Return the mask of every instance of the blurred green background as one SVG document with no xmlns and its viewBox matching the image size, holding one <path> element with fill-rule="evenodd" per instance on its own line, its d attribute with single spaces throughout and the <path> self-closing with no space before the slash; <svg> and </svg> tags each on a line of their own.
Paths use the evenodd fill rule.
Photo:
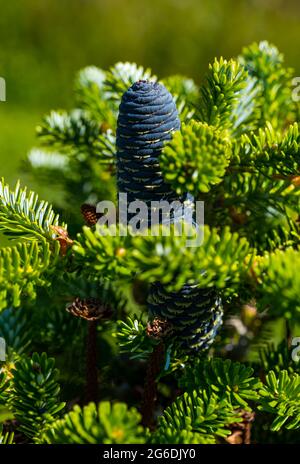
<svg viewBox="0 0 300 464">
<path fill-rule="evenodd" d="M 300 0 L 80 0 L 22 0 L 14 1 L 0 0 L 0 64 L 0 76 L 5 77 L 7 88 L 7 102 L 0 102 L 0 156 L 1 166 L 0 175 L 10 182 L 23 177 L 20 167 L 20 161 L 35 142 L 35 127 L 43 113 L 55 108 L 71 107 L 74 74 L 78 69 L 91 64 L 106 68 L 118 61 L 133 61 L 152 68 L 160 77 L 174 73 L 181 73 L 192 77 L 199 83 L 203 77 L 209 61 L 216 56 L 235 57 L 244 46 L 254 41 L 266 39 L 274 43 L 285 55 L 287 64 L 296 68 L 296 75 L 300 75 L 299 21 Z"/>
</svg>

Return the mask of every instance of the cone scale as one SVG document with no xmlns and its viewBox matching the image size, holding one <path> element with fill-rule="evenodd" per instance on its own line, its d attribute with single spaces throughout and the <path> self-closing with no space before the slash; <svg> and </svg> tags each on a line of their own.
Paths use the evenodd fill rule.
<svg viewBox="0 0 300 464">
<path fill-rule="evenodd" d="M 156 82 L 144 81 L 138 81 L 124 93 L 119 110 L 117 130 L 117 183 L 119 192 L 126 193 L 128 203 L 137 200 L 144 201 L 150 209 L 150 201 L 166 200 L 170 202 L 178 200 L 182 202 L 186 199 L 178 196 L 164 180 L 159 164 L 159 156 L 165 141 L 170 140 L 173 132 L 180 129 L 180 121 L 175 103 L 172 96 L 163 85 Z M 221 301 L 214 289 L 202 289 L 196 285 L 185 284 L 179 292 L 168 292 L 159 282 L 151 285 L 148 298 L 148 308 L 151 316 L 164 318 L 171 323 L 177 338 L 182 348 L 187 351 L 196 351 L 207 349 L 214 340 L 217 330 L 222 322 L 222 306 Z"/>
</svg>

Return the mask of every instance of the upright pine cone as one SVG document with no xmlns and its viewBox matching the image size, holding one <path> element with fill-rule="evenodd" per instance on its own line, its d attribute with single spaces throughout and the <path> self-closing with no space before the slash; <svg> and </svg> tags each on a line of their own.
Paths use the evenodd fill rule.
<svg viewBox="0 0 300 464">
<path fill-rule="evenodd" d="M 164 200 L 171 202 L 177 200 L 182 201 L 186 198 L 179 198 L 169 185 L 165 183 L 159 164 L 159 158 L 164 142 L 172 137 L 172 132 L 180 129 L 180 122 L 176 106 L 171 95 L 164 86 L 156 82 L 138 81 L 124 93 L 119 110 L 117 133 L 117 180 L 119 192 L 126 193 L 128 203 L 137 200 L 144 201 L 150 210 L 150 202 Z M 184 285 L 181 291 L 169 293 L 159 282 L 151 285 L 148 301 L 150 316 L 163 318 L 170 322 L 183 348 L 187 351 L 205 349 L 211 344 L 222 321 L 222 307 L 220 299 L 213 289 L 202 289 L 195 285 Z"/>
<path fill-rule="evenodd" d="M 165 140 L 170 140 L 172 132 L 181 128 L 175 103 L 170 93 L 161 84 L 145 81 L 138 81 L 123 95 L 119 110 L 117 133 L 117 165 L 118 187 L 120 192 L 127 193 L 128 201 L 141 200 L 147 202 L 164 199 L 172 201 L 177 199 L 176 195 L 164 181 L 160 168 L 158 158 Z"/>
</svg>

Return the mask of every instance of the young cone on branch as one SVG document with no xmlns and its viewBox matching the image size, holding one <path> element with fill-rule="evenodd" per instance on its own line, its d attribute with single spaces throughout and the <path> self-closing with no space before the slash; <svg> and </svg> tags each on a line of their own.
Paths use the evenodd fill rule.
<svg viewBox="0 0 300 464">
<path fill-rule="evenodd" d="M 117 129 L 117 180 L 119 192 L 126 193 L 128 202 L 139 200 L 148 203 L 149 219 L 151 215 L 150 202 L 165 200 L 170 202 L 177 200 L 184 201 L 186 197 L 179 197 L 164 180 L 159 163 L 159 157 L 165 141 L 170 140 L 173 132 L 180 129 L 180 122 L 176 106 L 172 96 L 163 85 L 156 82 L 144 81 L 138 81 L 124 93 L 120 106 Z M 156 283 L 151 286 L 148 300 L 149 310 L 152 317 L 158 316 L 169 321 L 173 325 L 176 336 L 183 349 L 189 351 L 195 351 L 208 348 L 215 338 L 216 332 L 222 321 L 222 305 L 220 299 L 214 290 L 201 289 L 196 285 L 185 284 L 179 292 L 168 293 L 161 283 Z M 170 217 L 171 221 L 175 222 L 175 215 Z"/>
</svg>

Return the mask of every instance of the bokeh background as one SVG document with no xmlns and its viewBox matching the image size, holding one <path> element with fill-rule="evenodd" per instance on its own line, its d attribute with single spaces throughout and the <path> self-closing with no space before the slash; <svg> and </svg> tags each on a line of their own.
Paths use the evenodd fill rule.
<svg viewBox="0 0 300 464">
<path fill-rule="evenodd" d="M 285 55 L 287 65 L 295 67 L 296 75 L 300 75 L 299 21 L 300 17 L 300 0 L 80 0 L 22 0 L 14 1 L 0 0 L 0 75 L 6 79 L 7 89 L 7 101 L 0 104 L 0 175 L 10 182 L 23 177 L 20 164 L 30 147 L 35 144 L 35 126 L 40 120 L 43 114 L 51 109 L 72 108 L 72 95 L 74 75 L 78 69 L 91 64 L 106 68 L 118 61 L 134 61 L 150 68 L 161 77 L 175 72 L 193 77 L 198 83 L 203 79 L 208 63 L 216 56 L 232 57 L 238 55 L 244 45 L 265 39 L 274 43 Z"/>
</svg>

